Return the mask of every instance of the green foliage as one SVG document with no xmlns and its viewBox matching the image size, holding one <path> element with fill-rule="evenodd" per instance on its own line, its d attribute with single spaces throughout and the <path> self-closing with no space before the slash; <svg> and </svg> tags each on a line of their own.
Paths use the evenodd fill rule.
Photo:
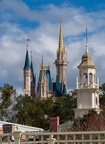
<svg viewBox="0 0 105 144">
<path fill-rule="evenodd" d="M 99 98 L 100 102 L 99 100 L 100 104 L 100 105 L 105 106 L 105 82 L 104 85 L 103 83 L 101 87 L 100 85 L 100 94 L 99 96 L 100 100 Z"/>
<path fill-rule="evenodd" d="M 16 100 L 16 104 L 15 104 L 13 109 L 15 110 L 16 114 L 13 118 L 11 119 L 15 119 L 14 118 L 18 120 L 18 123 L 28 125 L 37 127 L 41 127 L 45 129 L 48 129 L 49 123 L 48 124 L 48 119 L 45 118 L 46 114 L 49 118 L 51 116 L 52 110 L 52 104 L 53 100 L 50 98 L 49 98 L 46 100 L 34 100 L 27 96 L 23 96 L 21 95 L 19 96 L 18 96 Z"/>
<path fill-rule="evenodd" d="M 16 95 L 16 90 L 13 88 L 14 87 L 8 84 L 4 84 L 4 85 L 1 89 L 1 95 L 0 99 L 1 99 L 0 105 L 0 109 L 1 117 L 5 117 L 9 118 L 12 107 L 13 102 Z"/>
<path fill-rule="evenodd" d="M 71 95 L 66 95 L 68 96 L 64 96 L 57 98 L 55 98 L 55 101 L 53 105 L 53 116 L 59 116 L 60 118 L 60 123 L 64 123 L 66 121 L 70 119 L 71 120 L 75 119 L 74 118 L 74 113 L 73 108 L 77 107 L 76 106 L 76 99 L 75 98 L 70 96 Z"/>
<path fill-rule="evenodd" d="M 99 87 L 103 95 L 104 93 L 105 95 L 105 83 L 103 84 L 101 84 L 103 85 Z"/>
<path fill-rule="evenodd" d="M 70 119 L 72 120 L 74 118 L 74 114 L 73 109 L 76 105 L 76 99 L 72 96 L 69 95 L 60 97 L 58 98 L 51 97 L 47 99 L 39 100 L 34 100 L 27 96 L 23 96 L 21 95 L 17 97 L 16 100 L 15 104 L 13 108 L 16 114 L 12 117 L 11 122 L 14 119 L 18 120 L 18 124 L 19 123 L 32 126 L 39 127 L 46 129 L 50 128 L 49 127 L 49 117 L 58 116 L 60 117 L 60 122 L 62 123 Z"/>
<path fill-rule="evenodd" d="M 59 116 L 60 118 L 60 123 L 63 123 L 68 120 L 73 120 L 74 118 L 74 113 L 73 108 L 76 107 L 76 95 L 75 91 L 71 91 L 68 95 L 59 97 L 60 98 L 49 97 L 51 98 L 40 100 L 35 100 L 30 97 L 26 95 L 24 96 L 22 95 L 16 96 L 16 91 L 12 86 L 8 84 L 4 84 L 4 85 L 1 89 L 1 98 L 0 109 L 1 115 L 2 117 L 6 117 L 10 122 L 14 122 L 31 126 L 39 127 L 43 128 L 47 130 L 49 127 L 49 117 Z"/>
</svg>

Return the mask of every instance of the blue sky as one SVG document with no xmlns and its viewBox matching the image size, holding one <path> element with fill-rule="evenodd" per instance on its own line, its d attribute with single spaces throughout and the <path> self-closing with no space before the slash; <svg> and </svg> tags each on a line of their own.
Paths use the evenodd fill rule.
<svg viewBox="0 0 105 144">
<path fill-rule="evenodd" d="M 97 76 L 100 80 L 100 85 L 105 82 L 105 4 L 104 0 L 0 0 L 0 79 L 3 84 L 8 83 L 12 85 L 16 88 L 18 93 L 23 93 L 23 70 L 25 58 L 26 44 L 26 39 L 30 37 L 29 47 L 29 51 L 33 50 L 33 60 L 34 70 L 38 79 L 39 72 L 42 55 L 43 53 L 44 59 L 44 64 L 47 65 L 50 63 L 52 77 L 55 79 L 56 71 L 54 64 L 53 64 L 56 58 L 56 53 L 58 46 L 59 31 L 59 27 L 60 15 L 62 16 L 63 34 L 66 48 L 68 55 L 68 60 L 69 62 L 67 70 L 67 77 L 68 89 L 76 89 L 76 78 L 78 75 L 78 71 L 77 66 L 80 64 L 82 55 L 85 53 L 85 32 L 86 26 L 88 29 L 88 40 L 89 50 L 97 67 Z"/>
</svg>

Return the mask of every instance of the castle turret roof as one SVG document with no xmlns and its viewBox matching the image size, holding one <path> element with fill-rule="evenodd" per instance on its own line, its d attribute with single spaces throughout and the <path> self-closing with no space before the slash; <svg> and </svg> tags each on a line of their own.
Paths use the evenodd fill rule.
<svg viewBox="0 0 105 144">
<path fill-rule="evenodd" d="M 30 64 L 28 51 L 28 43 L 29 39 L 27 39 L 26 50 L 26 56 L 25 61 L 24 70 L 26 70 L 30 69 Z"/>
<path fill-rule="evenodd" d="M 78 68 L 83 67 L 91 67 L 95 68 L 96 67 L 93 61 L 92 57 L 89 53 L 85 53 L 82 57 L 82 61 L 80 65 L 79 64 Z"/>
<path fill-rule="evenodd" d="M 26 52 L 26 56 L 25 61 L 24 70 L 26 70 L 30 69 L 30 63 L 29 58 L 28 49 Z"/>
</svg>

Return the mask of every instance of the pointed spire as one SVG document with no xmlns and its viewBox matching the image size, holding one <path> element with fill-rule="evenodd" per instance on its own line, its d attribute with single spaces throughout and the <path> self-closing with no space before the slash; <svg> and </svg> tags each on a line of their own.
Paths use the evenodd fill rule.
<svg viewBox="0 0 105 144">
<path fill-rule="evenodd" d="M 28 51 L 28 43 L 29 39 L 27 39 L 26 46 L 26 56 L 25 61 L 24 70 L 25 70 L 28 69 L 26 70 L 30 69 L 30 64 Z"/>
<path fill-rule="evenodd" d="M 63 38 L 62 29 L 62 19 L 60 15 L 60 26 L 59 39 L 59 49 L 58 47 L 59 51 L 59 52 L 63 52 L 65 50 Z"/>
<path fill-rule="evenodd" d="M 86 29 L 86 53 L 89 53 L 88 48 L 88 42 L 87 31 L 87 26 Z"/>
</svg>

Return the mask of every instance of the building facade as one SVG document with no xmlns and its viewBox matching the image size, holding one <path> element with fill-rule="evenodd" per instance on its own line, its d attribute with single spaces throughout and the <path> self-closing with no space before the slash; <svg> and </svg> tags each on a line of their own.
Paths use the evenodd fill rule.
<svg viewBox="0 0 105 144">
<path fill-rule="evenodd" d="M 30 63 L 28 49 L 28 44 L 29 38 L 27 41 L 26 50 L 26 54 L 25 63 L 23 71 L 24 75 L 24 94 L 33 97 L 31 98 L 41 99 L 45 99 L 52 96 L 58 97 L 67 94 L 67 84 L 66 79 L 67 63 L 68 65 L 67 58 L 67 54 L 66 49 L 64 45 L 62 30 L 62 23 L 60 19 L 60 25 L 59 40 L 59 44 L 57 52 L 57 57 L 55 61 L 56 71 L 56 79 L 54 83 L 52 80 L 51 73 L 49 64 L 48 66 L 44 66 L 43 57 L 42 58 L 42 63 L 40 67 L 39 77 L 38 81 L 38 85 L 36 87 L 36 77 L 34 73 L 32 58 L 32 53 L 31 56 L 31 61 Z"/>
</svg>

